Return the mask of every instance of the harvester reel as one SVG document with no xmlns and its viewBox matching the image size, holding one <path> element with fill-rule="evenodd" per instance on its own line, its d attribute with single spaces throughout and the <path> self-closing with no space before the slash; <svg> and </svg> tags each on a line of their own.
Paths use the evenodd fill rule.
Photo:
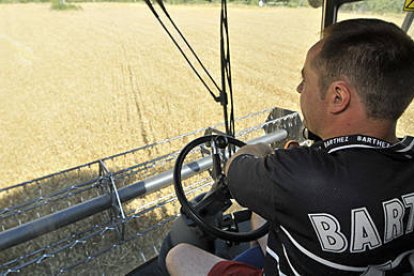
<svg viewBox="0 0 414 276">
<path fill-rule="evenodd" d="M 236 242 L 244 242 L 254 240 L 265 235 L 268 231 L 268 223 L 257 229 L 245 232 L 239 232 L 238 222 L 245 220 L 250 217 L 251 213 L 249 210 L 247 216 L 245 211 L 231 213 L 231 214 L 222 215 L 232 204 L 232 197 L 228 188 L 226 176 L 223 171 L 226 160 L 234 153 L 236 148 L 242 147 L 246 143 L 231 137 L 223 135 L 210 135 L 197 138 L 184 147 L 177 158 L 174 170 L 174 184 L 177 197 L 182 206 L 182 212 L 195 222 L 201 229 L 214 236 L 226 240 Z M 212 175 L 214 182 L 210 190 L 197 202 L 190 202 L 186 196 L 183 187 L 181 174 L 186 157 L 193 149 L 207 143 L 211 145 L 212 171 Z"/>
</svg>

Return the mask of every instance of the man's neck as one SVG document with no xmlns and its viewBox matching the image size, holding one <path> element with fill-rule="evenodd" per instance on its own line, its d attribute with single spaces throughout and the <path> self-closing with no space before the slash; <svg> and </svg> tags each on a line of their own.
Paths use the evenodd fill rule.
<svg viewBox="0 0 414 276">
<path fill-rule="evenodd" d="M 396 135 L 396 122 L 387 121 L 381 120 L 375 120 L 372 119 L 368 120 L 364 120 L 352 122 L 344 122 L 346 123 L 332 125 L 331 127 L 326 128 L 326 130 L 321 137 L 324 140 L 336 137 L 342 136 L 355 135 L 359 134 L 360 135 L 370 136 L 376 138 L 386 141 L 392 144 L 398 142 Z"/>
</svg>

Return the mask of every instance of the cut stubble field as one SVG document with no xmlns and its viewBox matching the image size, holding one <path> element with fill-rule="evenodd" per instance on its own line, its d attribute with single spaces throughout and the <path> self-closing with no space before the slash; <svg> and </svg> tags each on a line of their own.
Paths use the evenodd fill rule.
<svg viewBox="0 0 414 276">
<path fill-rule="evenodd" d="M 0 187 L 4 187 L 159 140 L 222 121 L 222 107 L 215 102 L 197 79 L 144 4 L 84 3 L 79 11 L 51 11 L 49 4 L 26 4 L 0 5 L 0 101 L 2 105 L 0 112 L 0 170 L 1 176 Z M 229 10 L 231 54 L 236 117 L 274 105 L 299 111 L 298 96 L 295 92 L 306 51 L 319 37 L 320 10 L 305 8 L 266 8 L 231 6 Z M 215 79 L 219 82 L 219 6 L 170 6 L 170 12 Z M 400 135 L 412 133 L 414 112 L 412 105 L 403 118 L 398 130 Z M 389 18 L 400 24 L 403 16 Z"/>
</svg>

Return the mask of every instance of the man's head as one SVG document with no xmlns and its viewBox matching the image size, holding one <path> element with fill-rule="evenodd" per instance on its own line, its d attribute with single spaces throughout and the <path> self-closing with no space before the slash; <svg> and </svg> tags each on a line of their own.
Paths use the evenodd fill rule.
<svg viewBox="0 0 414 276">
<path fill-rule="evenodd" d="M 355 107 L 352 101 L 359 101 L 367 118 L 375 120 L 396 121 L 413 99 L 414 93 L 414 42 L 403 31 L 393 24 L 373 19 L 356 19 L 339 22 L 325 29 L 323 39 L 309 50 L 303 71 L 305 75 L 304 82 L 298 86 L 298 90 L 301 94 L 301 104 L 306 123 L 309 129 L 317 134 L 324 125 L 324 112 L 341 114 L 350 107 Z M 320 99 L 309 99 L 311 93 L 309 89 L 318 90 Z M 316 75 L 312 77 L 316 84 L 306 79 L 307 75 Z M 329 107 L 329 103 L 333 104 L 335 110 L 324 110 Z M 334 106 L 336 99 L 342 105 Z M 331 98 L 326 99 L 329 94 Z"/>
</svg>

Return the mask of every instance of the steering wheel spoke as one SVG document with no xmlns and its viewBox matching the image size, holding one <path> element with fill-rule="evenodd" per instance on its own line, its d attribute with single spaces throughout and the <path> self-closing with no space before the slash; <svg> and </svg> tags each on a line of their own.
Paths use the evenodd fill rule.
<svg viewBox="0 0 414 276">
<path fill-rule="evenodd" d="M 194 209 L 202 216 L 212 216 L 220 212 L 226 211 L 232 204 L 229 194 L 228 189 L 223 186 L 217 188 L 213 188 L 198 202 L 194 205 Z"/>
</svg>

